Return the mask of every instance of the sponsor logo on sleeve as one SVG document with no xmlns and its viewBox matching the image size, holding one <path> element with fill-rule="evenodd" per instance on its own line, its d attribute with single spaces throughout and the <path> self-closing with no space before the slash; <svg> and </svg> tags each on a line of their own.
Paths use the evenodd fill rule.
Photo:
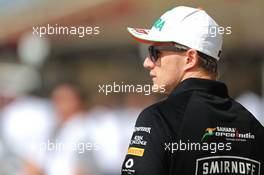
<svg viewBox="0 0 264 175">
<path fill-rule="evenodd" d="M 148 142 L 143 139 L 143 136 L 135 135 L 133 139 L 131 140 L 130 145 L 140 145 L 145 146 L 147 143 Z"/>
<path fill-rule="evenodd" d="M 127 154 L 141 157 L 144 155 L 144 149 L 135 147 L 129 147 L 128 152 Z"/>
<path fill-rule="evenodd" d="M 151 130 L 151 127 L 135 127 L 134 130 L 134 132 L 146 132 L 150 134 Z"/>
<path fill-rule="evenodd" d="M 131 158 L 127 160 L 125 164 L 125 167 L 128 168 L 132 168 L 134 164 L 134 162 L 132 158 Z"/>
<path fill-rule="evenodd" d="M 122 170 L 122 172 L 125 172 L 126 174 L 133 175 L 135 174 L 135 170 L 134 169 L 130 169 L 134 166 L 134 160 L 131 158 L 129 158 L 125 163 L 125 165 L 123 166 L 125 166 Z"/>
<path fill-rule="evenodd" d="M 210 156 L 212 157 L 207 157 L 201 158 L 196 160 L 196 168 L 195 175 L 213 175 L 217 174 L 226 175 L 242 175 L 240 174 L 249 175 L 260 175 L 260 173 L 261 163 L 255 160 L 243 157 L 233 156 Z"/>
</svg>

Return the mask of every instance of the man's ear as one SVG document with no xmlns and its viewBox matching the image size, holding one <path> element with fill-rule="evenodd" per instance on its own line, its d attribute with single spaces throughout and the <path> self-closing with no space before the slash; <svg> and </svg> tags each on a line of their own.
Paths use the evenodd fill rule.
<svg viewBox="0 0 264 175">
<path fill-rule="evenodd" d="M 194 49 L 190 49 L 186 52 L 185 65 L 184 69 L 185 71 L 188 70 L 192 69 L 198 65 L 198 58 L 199 60 L 198 52 Z"/>
</svg>

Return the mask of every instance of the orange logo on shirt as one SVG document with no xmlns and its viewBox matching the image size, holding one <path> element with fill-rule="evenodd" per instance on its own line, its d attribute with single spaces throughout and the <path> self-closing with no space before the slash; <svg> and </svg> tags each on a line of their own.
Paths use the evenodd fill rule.
<svg viewBox="0 0 264 175">
<path fill-rule="evenodd" d="M 144 149 L 135 147 L 129 147 L 128 152 L 129 155 L 132 155 L 142 157 L 144 154 Z"/>
</svg>

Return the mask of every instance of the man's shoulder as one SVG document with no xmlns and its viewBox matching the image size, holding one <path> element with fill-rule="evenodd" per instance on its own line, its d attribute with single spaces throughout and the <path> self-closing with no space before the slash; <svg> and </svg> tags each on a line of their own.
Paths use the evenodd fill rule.
<svg viewBox="0 0 264 175">
<path fill-rule="evenodd" d="M 167 98 L 163 100 L 149 106 L 143 110 L 140 114 L 138 118 L 138 120 L 142 121 L 147 122 L 155 120 L 161 120 L 166 118 L 166 119 L 170 120 L 170 118 L 174 118 L 176 119 L 182 117 L 184 113 L 186 107 L 189 102 L 191 95 L 191 93 L 186 93 L 184 94 L 179 94 L 175 96 L 170 96 Z"/>
<path fill-rule="evenodd" d="M 144 109 L 139 115 L 138 120 L 146 121 L 146 122 L 150 120 L 154 120 L 152 119 L 156 117 L 159 115 L 159 110 L 164 103 L 166 103 L 166 100 L 162 100 L 164 101 L 160 101 L 149 106 Z"/>
</svg>

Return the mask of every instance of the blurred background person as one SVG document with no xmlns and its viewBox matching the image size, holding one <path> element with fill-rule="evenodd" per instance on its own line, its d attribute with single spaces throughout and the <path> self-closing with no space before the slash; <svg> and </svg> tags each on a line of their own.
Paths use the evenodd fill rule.
<svg viewBox="0 0 264 175">
<path fill-rule="evenodd" d="M 60 174 L 67 175 L 72 175 L 89 174 L 93 175 L 96 168 L 88 164 L 86 165 L 92 169 L 86 170 L 90 172 L 84 172 L 81 167 L 78 163 L 79 156 L 84 153 L 85 150 L 79 150 L 78 144 L 83 143 L 87 129 L 85 125 L 86 111 L 85 112 L 84 97 L 85 97 L 78 86 L 71 84 L 67 83 L 63 83 L 55 87 L 52 93 L 52 99 L 56 113 L 56 117 L 58 122 L 51 135 L 45 147 L 46 151 L 45 168 L 44 173 L 47 175 L 56 175 Z"/>
<path fill-rule="evenodd" d="M 2 99 L 0 115 L 0 130 L 1 128 L 0 136 L 2 143 L 3 157 L 0 156 L 0 161 L 4 164 L 1 164 L 1 170 L 6 171 L 4 174 L 16 174 L 37 175 L 41 174 L 41 168 L 43 164 L 45 153 L 40 150 L 40 146 L 48 137 L 53 126 L 54 121 L 52 115 L 53 114 L 51 106 L 48 100 L 35 95 L 33 92 L 39 87 L 41 82 L 38 71 L 31 67 L 26 65 L 14 63 L 1 64 L 0 73 L 0 98 Z"/>
<path fill-rule="evenodd" d="M 264 127 L 263 107 L 264 103 L 260 96 L 253 92 L 248 91 L 241 94 L 241 95 L 236 98 L 236 100 L 240 103 L 246 108 L 255 116 L 257 117 L 257 118 Z"/>
<path fill-rule="evenodd" d="M 146 96 L 142 96 L 136 93 L 129 94 L 123 94 L 122 97 L 111 94 L 111 100 L 105 102 L 104 105 L 98 105 L 91 109 L 88 114 L 89 116 L 86 121 L 87 134 L 86 138 L 86 142 L 95 144 L 97 149 L 92 152 L 88 152 L 84 157 L 86 156 L 86 160 L 84 159 L 83 164 L 87 166 L 90 162 L 94 162 L 98 168 L 100 175 L 116 175 L 120 174 L 121 165 L 122 165 L 123 158 L 126 154 L 130 139 L 129 138 L 134 130 L 134 127 L 137 116 L 143 108 L 151 104 L 156 97 L 152 95 Z"/>
</svg>

